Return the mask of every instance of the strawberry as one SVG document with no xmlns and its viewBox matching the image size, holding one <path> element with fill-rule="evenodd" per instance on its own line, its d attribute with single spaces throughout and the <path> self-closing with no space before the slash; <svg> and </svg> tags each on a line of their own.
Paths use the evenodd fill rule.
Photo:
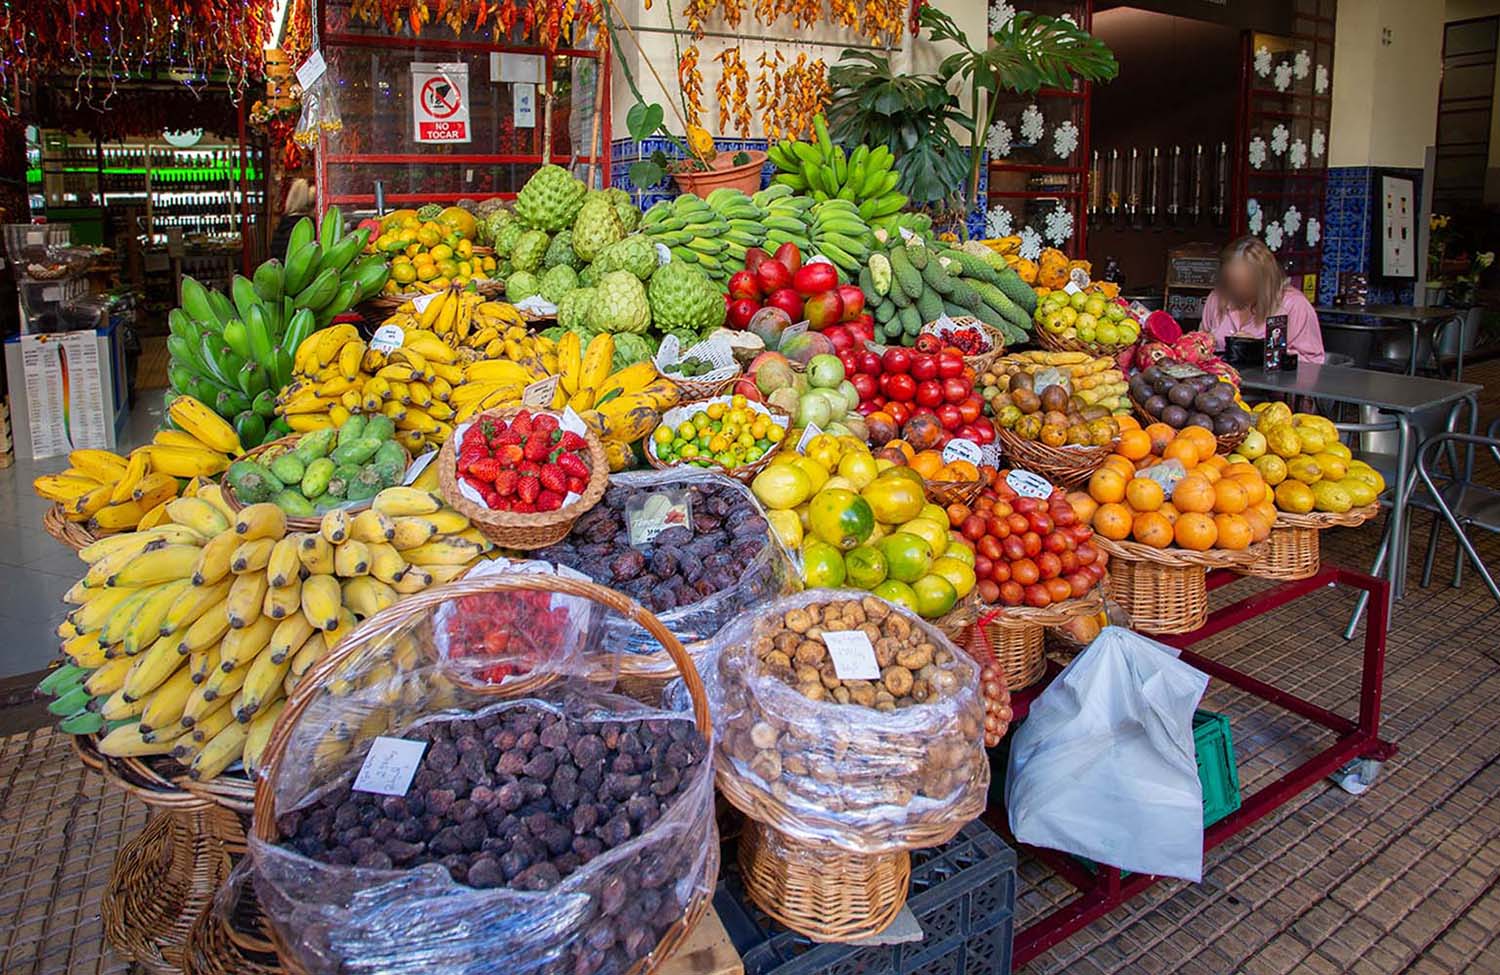
<svg viewBox="0 0 1500 975">
<path fill-rule="evenodd" d="M 507 444 L 521 444 L 523 437 L 512 428 L 507 428 L 497 433 L 489 442 L 492 448 Z"/>
<path fill-rule="evenodd" d="M 465 446 L 456 462 L 456 469 L 460 474 L 469 471 L 472 464 L 476 461 L 490 457 L 489 451 L 481 445 Z"/>
<path fill-rule="evenodd" d="M 587 445 L 587 441 L 581 436 L 573 431 L 564 431 L 558 441 L 558 446 L 564 451 L 575 451 L 584 449 Z"/>
<path fill-rule="evenodd" d="M 526 475 L 519 478 L 516 490 L 516 496 L 522 503 L 533 504 L 542 490 L 538 478 L 530 475 Z"/>
<path fill-rule="evenodd" d="M 510 421 L 510 429 L 523 438 L 530 434 L 533 428 L 533 418 L 529 411 L 523 409 Z"/>
<path fill-rule="evenodd" d="M 535 512 L 537 509 L 534 503 L 530 502 L 515 501 L 511 503 L 509 510 L 516 513 L 528 513 Z"/>
<path fill-rule="evenodd" d="M 555 463 L 545 463 L 541 468 L 539 475 L 540 484 L 544 489 L 556 492 L 566 492 L 567 475 L 563 468 Z"/>
<path fill-rule="evenodd" d="M 518 485 L 519 475 L 515 470 L 505 469 L 498 472 L 494 479 L 494 490 L 501 497 L 509 497 L 515 493 Z"/>
<path fill-rule="evenodd" d="M 524 454 L 523 448 L 518 444 L 505 444 L 496 450 L 495 455 L 502 465 L 506 467 L 514 467 L 523 460 Z"/>
<path fill-rule="evenodd" d="M 525 459 L 533 461 L 541 461 L 547 458 L 551 451 L 551 445 L 547 436 L 534 433 L 527 437 L 523 448 Z"/>
<path fill-rule="evenodd" d="M 539 511 L 554 511 L 560 508 L 564 499 L 564 494 L 553 490 L 542 490 L 538 496 L 536 506 Z"/>
<path fill-rule="evenodd" d="M 471 487 L 482 494 L 486 489 L 490 489 L 491 485 L 483 481 L 477 477 L 467 473 L 460 475 L 463 481 Z"/>
<path fill-rule="evenodd" d="M 568 477 L 567 487 L 570 492 L 582 494 L 588 485 L 586 479 L 577 477 Z"/>
<path fill-rule="evenodd" d="M 557 418 L 551 414 L 541 413 L 532 418 L 531 427 L 532 432 L 539 432 L 548 433 L 557 431 L 559 428 L 559 422 Z"/>
<path fill-rule="evenodd" d="M 487 439 L 480 424 L 471 424 L 465 432 L 460 443 L 461 450 L 467 450 L 477 446 L 483 446 Z"/>
<path fill-rule="evenodd" d="M 504 504 L 503 499 L 495 491 L 491 490 L 483 493 L 483 497 L 486 504 L 491 510 L 500 510 Z"/>
<path fill-rule="evenodd" d="M 564 453 L 558 459 L 557 463 L 567 476 L 587 479 L 590 475 L 589 467 L 576 453 Z"/>
<path fill-rule="evenodd" d="M 468 472 L 471 476 L 488 483 L 493 483 L 498 475 L 504 469 L 497 458 L 487 457 L 474 462 L 470 467 Z"/>
<path fill-rule="evenodd" d="M 537 463 L 529 460 L 522 460 L 516 466 L 517 471 L 522 475 L 539 475 L 540 467 Z"/>
</svg>

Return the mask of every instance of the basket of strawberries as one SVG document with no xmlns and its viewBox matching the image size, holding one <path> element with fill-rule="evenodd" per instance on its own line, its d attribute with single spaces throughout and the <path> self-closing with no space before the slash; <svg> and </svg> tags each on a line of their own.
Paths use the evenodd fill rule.
<svg viewBox="0 0 1500 975">
<path fill-rule="evenodd" d="M 489 410 L 458 426 L 437 457 L 440 489 L 450 505 L 466 516 L 487 538 L 504 547 L 527 550 L 545 547 L 566 537 L 574 521 L 601 500 L 608 482 L 608 462 L 601 442 L 576 415 L 524 408 Z"/>
</svg>

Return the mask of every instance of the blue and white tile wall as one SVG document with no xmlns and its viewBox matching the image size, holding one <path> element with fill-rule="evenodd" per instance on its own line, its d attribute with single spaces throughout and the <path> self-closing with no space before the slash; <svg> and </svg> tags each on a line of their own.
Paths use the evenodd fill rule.
<svg viewBox="0 0 1500 975">
<path fill-rule="evenodd" d="M 1318 287 L 1319 304 L 1331 304 L 1338 290 L 1340 272 L 1361 272 L 1371 275 L 1369 301 L 1373 304 L 1406 304 L 1412 301 L 1413 285 L 1407 284 L 1394 286 L 1376 281 L 1374 274 L 1374 223 L 1376 218 L 1373 186 L 1376 172 L 1395 172 L 1412 177 L 1416 182 L 1416 192 L 1421 194 L 1421 169 L 1377 170 L 1371 167 L 1336 167 L 1329 169 L 1325 195 L 1322 266 Z"/>
</svg>

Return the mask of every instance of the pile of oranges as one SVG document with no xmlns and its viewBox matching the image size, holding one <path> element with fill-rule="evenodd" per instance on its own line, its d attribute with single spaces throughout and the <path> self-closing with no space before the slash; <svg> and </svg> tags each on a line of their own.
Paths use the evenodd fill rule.
<svg viewBox="0 0 1500 975">
<path fill-rule="evenodd" d="M 1174 546 L 1198 552 L 1211 549 L 1242 550 L 1268 537 L 1276 517 L 1274 496 L 1257 469 L 1249 463 L 1232 463 L 1217 453 L 1214 434 L 1194 425 L 1178 430 L 1159 422 L 1141 429 L 1132 419 L 1120 416 L 1122 431 L 1117 449 L 1091 477 L 1085 491 L 1074 491 L 1068 498 L 1081 519 L 1090 524 L 1100 536 L 1114 541 L 1132 540 L 1160 550 Z"/>
</svg>

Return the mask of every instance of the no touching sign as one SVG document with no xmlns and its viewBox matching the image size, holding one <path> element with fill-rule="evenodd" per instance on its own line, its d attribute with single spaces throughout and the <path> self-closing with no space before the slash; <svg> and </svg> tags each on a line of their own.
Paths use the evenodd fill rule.
<svg viewBox="0 0 1500 975">
<path fill-rule="evenodd" d="M 417 143 L 470 143 L 468 91 L 468 66 L 463 64 L 429 63 L 415 62 L 411 65 L 413 108 Z"/>
</svg>

